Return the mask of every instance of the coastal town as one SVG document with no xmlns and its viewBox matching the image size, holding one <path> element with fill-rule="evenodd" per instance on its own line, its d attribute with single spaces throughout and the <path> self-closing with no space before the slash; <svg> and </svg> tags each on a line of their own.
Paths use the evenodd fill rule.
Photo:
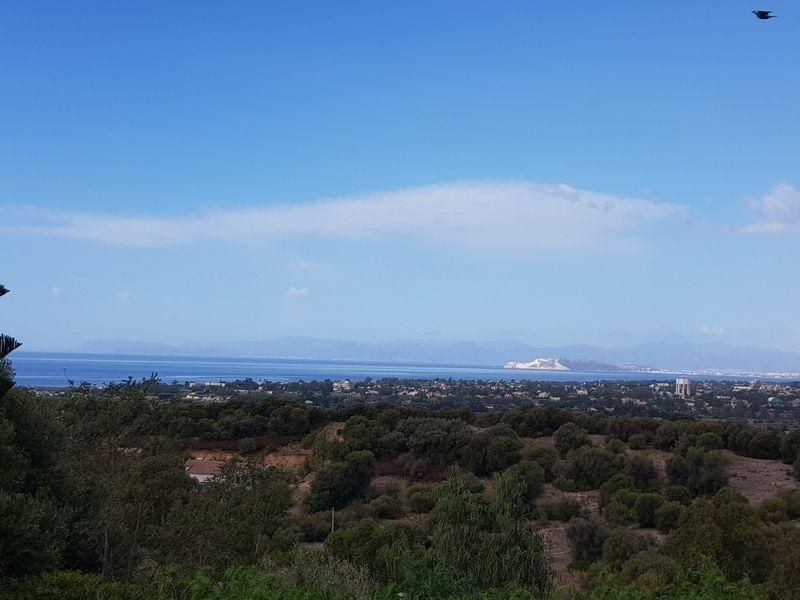
<svg viewBox="0 0 800 600">
<path fill-rule="evenodd" d="M 258 381 L 247 379 L 225 382 L 159 382 L 151 388 L 149 399 L 170 402 L 222 403 L 233 400 L 258 401 L 271 397 L 317 408 L 347 408 L 359 405 L 388 404 L 438 410 L 467 410 L 478 413 L 518 409 L 533 406 L 546 406 L 568 410 L 619 416 L 636 416 L 658 418 L 736 419 L 754 423 L 791 424 L 800 422 L 800 381 L 784 382 L 749 380 L 694 380 L 683 378 L 675 380 L 554 382 L 550 381 L 504 381 L 422 380 L 386 378 L 379 379 L 297 382 Z M 48 396 L 68 396 L 73 388 L 40 388 L 37 393 Z M 84 386 L 84 391 L 101 390 L 102 386 Z"/>
</svg>

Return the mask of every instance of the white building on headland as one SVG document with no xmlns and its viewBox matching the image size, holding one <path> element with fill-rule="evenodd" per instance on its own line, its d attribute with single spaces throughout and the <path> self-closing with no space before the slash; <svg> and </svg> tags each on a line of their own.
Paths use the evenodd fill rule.
<svg viewBox="0 0 800 600">
<path fill-rule="evenodd" d="M 677 378 L 675 384 L 675 395 L 683 397 L 689 397 L 691 394 L 691 380 L 684 378 Z"/>
</svg>

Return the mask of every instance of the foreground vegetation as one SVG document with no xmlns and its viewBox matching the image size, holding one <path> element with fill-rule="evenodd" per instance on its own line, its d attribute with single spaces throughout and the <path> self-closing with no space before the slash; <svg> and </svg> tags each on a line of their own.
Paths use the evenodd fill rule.
<svg viewBox="0 0 800 600">
<path fill-rule="evenodd" d="M 275 397 L 209 404 L 158 398 L 154 380 L 116 385 L 104 390 L 73 388 L 66 398 L 44 398 L 17 388 L 3 396 L 0 414 L 0 600 L 23 598 L 551 598 L 794 598 L 800 589 L 800 491 L 789 488 L 757 507 L 729 487 L 723 451 L 797 465 L 800 430 L 757 429 L 740 423 L 607 417 L 537 407 L 477 415 L 468 411 L 429 411 L 382 404 L 323 410 Z M 186 449 L 216 447 L 235 448 L 237 457 L 202 485 L 187 476 L 184 465 Z M 293 472 L 263 467 L 264 454 L 290 443 L 310 450 L 306 467 Z M 563 533 L 569 550 L 568 568 L 554 567 L 552 539 Z M 653 459 L 660 451 L 667 462 L 660 468 Z M 2 363 L 6 383 L 12 376 L 8 363 Z"/>
</svg>

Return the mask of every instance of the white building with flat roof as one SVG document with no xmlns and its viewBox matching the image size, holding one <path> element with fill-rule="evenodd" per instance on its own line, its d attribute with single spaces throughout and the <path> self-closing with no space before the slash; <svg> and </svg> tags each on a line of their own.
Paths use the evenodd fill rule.
<svg viewBox="0 0 800 600">
<path fill-rule="evenodd" d="M 683 378 L 677 378 L 675 382 L 675 395 L 683 397 L 689 397 L 691 394 L 691 383 L 689 379 Z"/>
</svg>

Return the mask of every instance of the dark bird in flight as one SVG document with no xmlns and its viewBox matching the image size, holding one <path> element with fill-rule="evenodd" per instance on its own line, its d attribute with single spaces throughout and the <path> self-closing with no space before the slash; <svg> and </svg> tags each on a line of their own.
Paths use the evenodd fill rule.
<svg viewBox="0 0 800 600">
<path fill-rule="evenodd" d="M 763 10 L 752 10 L 753 14 L 760 20 L 767 20 L 772 18 L 776 18 L 778 16 L 770 14 L 773 11 Z"/>
</svg>

